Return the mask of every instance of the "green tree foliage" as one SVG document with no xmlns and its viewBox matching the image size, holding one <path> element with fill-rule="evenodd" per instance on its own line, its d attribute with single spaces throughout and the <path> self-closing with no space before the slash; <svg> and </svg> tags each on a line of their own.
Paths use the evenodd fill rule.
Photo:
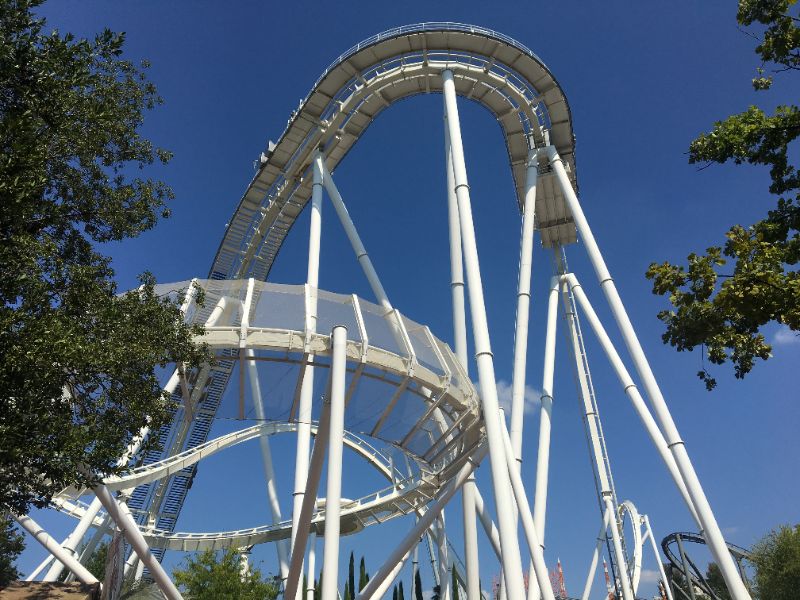
<svg viewBox="0 0 800 600">
<path fill-rule="evenodd" d="M 392 600 L 399 600 L 398 595 L 398 589 L 397 585 L 394 585 L 393 587 L 392 596 Z"/>
<path fill-rule="evenodd" d="M 417 570 L 414 577 L 414 590 L 415 600 L 423 600 L 423 593 L 420 572 Z"/>
<path fill-rule="evenodd" d="M 351 596 L 351 598 L 355 598 L 356 594 L 355 579 L 355 564 L 354 555 L 352 551 L 349 558 L 348 577 L 348 584 Z"/>
<path fill-rule="evenodd" d="M 230 549 L 220 553 L 208 551 L 196 555 L 187 560 L 184 568 L 173 570 L 173 579 L 189 600 L 218 600 L 222 598 L 230 600 L 272 600 L 279 595 L 279 583 L 273 578 L 266 581 L 258 569 L 252 569 L 244 576 L 240 570 L 240 555 Z"/>
<path fill-rule="evenodd" d="M 800 525 L 792 526 L 783 526 L 771 532 L 754 545 L 751 551 L 752 561 L 755 568 L 755 590 L 757 597 L 761 600 L 791 600 L 797 598 L 800 587 Z"/>
<path fill-rule="evenodd" d="M 45 30 L 45 21 L 32 13 L 41 0 L 0 0 L 0 319 L 0 509 L 26 513 L 30 505 L 45 506 L 53 494 L 67 486 L 88 484 L 93 477 L 81 474 L 82 467 L 102 476 L 120 471 L 114 464 L 145 423 L 156 429 L 170 420 L 170 402 L 160 389 L 157 369 L 178 361 L 190 368 L 201 363 L 206 353 L 191 342 L 195 330 L 183 324 L 176 300 L 156 296 L 152 277 L 144 274 L 140 291 L 119 296 L 109 258 L 98 252 L 99 244 L 133 237 L 153 227 L 160 216 L 167 216 L 166 202 L 173 196 L 167 184 L 143 176 L 145 168 L 155 162 L 167 163 L 171 155 L 140 135 L 145 112 L 161 102 L 141 68 L 121 58 L 125 35 L 105 30 L 90 41 Z"/>
<path fill-rule="evenodd" d="M 711 589 L 717 596 L 721 600 L 732 600 L 729 591 L 725 582 L 720 568 L 717 563 L 712 562 L 708 564 L 705 577 L 708 584 Z"/>
<path fill-rule="evenodd" d="M 451 568 L 451 598 L 454 600 L 459 600 L 459 592 L 458 581 L 456 572 L 454 564 Z"/>
<path fill-rule="evenodd" d="M 17 528 L 13 520 L 7 517 L 0 517 L 0 589 L 5 587 L 12 581 L 19 579 L 19 573 L 15 566 L 15 561 L 24 548 L 24 538 Z"/>
<path fill-rule="evenodd" d="M 800 333 L 800 175 L 791 161 L 793 144 L 800 135 L 800 107 L 781 104 L 771 115 L 754 106 L 716 123 L 711 131 L 701 135 L 690 144 L 690 163 L 707 164 L 732 162 L 768 167 L 771 179 L 769 191 L 776 198 L 765 218 L 749 226 L 735 225 L 727 232 L 724 244 L 708 248 L 704 254 L 690 253 L 687 266 L 652 263 L 647 272 L 655 294 L 668 295 L 672 308 L 657 315 L 667 327 L 662 339 L 680 351 L 702 347 L 712 364 L 732 363 L 737 378 L 741 378 L 751 371 L 757 359 L 765 360 L 771 356 L 771 348 L 760 331 L 768 322 L 781 324 Z M 800 70 L 800 21 L 796 0 L 740 0 L 737 21 L 760 41 L 755 50 L 762 62 L 752 83 L 756 90 L 770 90 L 775 73 Z M 698 374 L 710 391 L 717 383 L 704 366 Z"/>
<path fill-rule="evenodd" d="M 95 549 L 89 557 L 85 565 L 88 570 L 100 581 L 104 581 L 108 556 L 108 551 L 109 547 L 107 543 L 100 543 Z M 67 573 L 66 568 L 63 573 Z"/>
<path fill-rule="evenodd" d="M 359 577 L 358 592 L 362 591 L 369 581 L 369 575 L 366 569 L 365 563 L 365 559 L 362 555 L 360 562 L 359 571 Z"/>
</svg>

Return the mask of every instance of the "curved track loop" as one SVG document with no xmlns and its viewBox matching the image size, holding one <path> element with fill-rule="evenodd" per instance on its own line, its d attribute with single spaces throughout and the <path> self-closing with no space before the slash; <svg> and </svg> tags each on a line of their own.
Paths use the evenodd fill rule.
<svg viewBox="0 0 800 600">
<path fill-rule="evenodd" d="M 483 105 L 494 115 L 503 131 L 520 206 L 523 201 L 528 151 L 552 142 L 568 167 L 575 186 L 574 142 L 570 110 L 565 96 L 551 72 L 537 56 L 519 42 L 486 28 L 452 23 L 427 23 L 394 29 L 365 40 L 341 56 L 325 71 L 291 117 L 278 142 L 263 155 L 257 174 L 247 188 L 221 242 L 210 275 L 212 279 L 253 277 L 264 281 L 286 235 L 311 195 L 310 163 L 315 149 L 321 147 L 332 172 L 376 117 L 391 104 L 417 94 L 442 92 L 441 71 L 449 68 L 454 74 L 457 94 Z M 537 191 L 536 212 L 544 246 L 572 243 L 576 240 L 572 218 L 553 182 L 545 175 Z"/>
<path fill-rule="evenodd" d="M 625 500 L 620 504 L 618 509 L 619 515 L 619 522 L 624 524 L 624 515 L 627 514 L 631 522 L 632 538 L 624 538 L 625 548 L 630 552 L 630 548 L 632 543 L 632 555 L 628 556 L 629 576 L 634 594 L 637 592 L 641 577 L 643 554 L 642 519 L 637 509 L 631 500 Z"/>
<path fill-rule="evenodd" d="M 674 532 L 663 538 L 661 544 L 662 550 L 674 569 L 683 573 L 682 563 L 679 550 L 673 551 L 671 546 L 678 543 L 678 538 L 683 542 L 706 545 L 705 539 L 701 534 L 689 532 Z M 688 566 L 690 581 L 712 600 L 721 600 L 717 594 L 710 587 L 703 573 L 691 559 L 684 549 Z M 738 566 L 743 579 L 747 581 L 744 575 L 743 561 L 750 560 L 750 554 L 748 550 L 727 542 L 728 549 Z"/>
<path fill-rule="evenodd" d="M 346 535 L 363 529 L 366 525 L 411 512 L 424 511 L 424 507 L 440 486 L 439 477 L 425 473 L 399 480 L 391 459 L 363 439 L 350 433 L 345 433 L 344 444 L 363 458 L 384 477 L 391 482 L 391 486 L 364 497 L 346 502 L 342 514 L 342 534 Z M 158 462 L 136 468 L 126 475 L 106 479 L 105 483 L 112 490 L 127 491 L 137 486 L 170 476 L 216 453 L 264 435 L 294 432 L 298 426 L 294 423 L 268 422 L 224 435 L 199 446 Z M 291 519 L 280 523 L 230 531 L 195 533 L 161 531 L 155 528 L 144 528 L 143 533 L 151 548 L 191 551 L 198 551 L 231 547 L 235 548 L 288 538 L 291 531 Z M 53 503 L 61 512 L 80 519 L 88 506 L 80 500 L 63 495 L 54 499 Z M 312 526 L 322 535 L 325 515 L 323 504 L 314 516 Z M 93 520 L 96 527 L 102 526 L 106 514 L 101 513 Z M 317 423 L 312 428 L 312 436 L 317 434 Z"/>
</svg>

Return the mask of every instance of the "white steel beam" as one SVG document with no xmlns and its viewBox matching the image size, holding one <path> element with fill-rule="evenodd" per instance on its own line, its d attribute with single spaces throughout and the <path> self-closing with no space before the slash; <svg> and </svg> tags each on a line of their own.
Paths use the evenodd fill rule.
<svg viewBox="0 0 800 600">
<path fill-rule="evenodd" d="M 298 534 L 298 524 L 304 500 L 304 496 L 309 474 L 309 454 L 311 446 L 311 425 L 314 389 L 314 367 L 310 364 L 314 359 L 313 355 L 308 355 L 308 362 L 303 370 L 297 419 L 298 424 L 296 450 L 293 500 L 291 546 L 293 559 L 295 554 L 294 547 Z M 305 324 L 307 335 L 316 331 L 317 315 L 317 290 L 319 283 L 319 272 L 321 225 L 321 215 L 323 196 L 323 179 L 324 161 L 321 153 L 318 149 L 314 155 L 311 212 L 308 254 L 307 281 L 305 290 L 307 295 Z M 298 589 L 297 596 L 286 596 L 287 600 L 299 600 L 302 590 Z M 302 561 L 299 576 L 302 581 Z"/>
<path fill-rule="evenodd" d="M 397 574 L 396 566 L 400 563 L 430 526 L 444 507 L 452 498 L 479 464 L 487 452 L 487 447 L 483 445 L 473 453 L 457 474 L 444 488 L 434 503 L 429 506 L 424 514 L 420 516 L 416 524 L 395 548 L 358 596 L 356 600 L 369 600 L 373 598 L 378 599 L 376 593 L 387 578 Z"/>
<path fill-rule="evenodd" d="M 442 74 L 447 125 L 449 130 L 462 241 L 462 246 L 465 262 L 480 389 L 488 441 L 495 500 L 498 510 L 498 521 L 503 559 L 503 570 L 509 600 L 524 600 L 524 584 L 519 545 L 516 529 L 511 488 L 505 461 L 496 383 L 480 269 L 460 127 L 453 73 L 446 69 Z"/>
<path fill-rule="evenodd" d="M 527 168 L 525 198 L 522 223 L 518 279 L 517 304 L 513 369 L 510 424 L 510 436 L 515 459 L 521 467 L 522 459 L 523 421 L 525 406 L 525 396 L 530 298 L 531 279 L 535 216 L 536 187 L 538 175 L 538 158 L 536 150 L 531 150 L 529 154 Z M 539 531 L 543 538 L 543 530 Z"/>
<path fill-rule="evenodd" d="M 29 533 L 38 542 L 58 560 L 74 573 L 79 580 L 87 584 L 93 584 L 98 583 L 97 578 L 93 575 L 69 552 L 65 549 L 40 526 L 32 519 L 26 515 L 20 516 L 12 515 L 19 525 Z"/>
<path fill-rule="evenodd" d="M 611 515 L 608 510 L 605 510 L 590 564 L 590 566 L 582 595 L 580 600 L 588 600 L 596 571 L 597 566 L 601 552 L 602 546 L 607 541 L 607 532 L 611 519 Z"/>
<path fill-rule="evenodd" d="M 688 490 L 702 528 L 702 533 L 719 566 L 726 584 L 734 600 L 750 600 L 750 596 L 737 569 L 687 451 L 627 313 L 567 174 L 563 163 L 554 146 L 548 146 L 547 154 L 596 274 L 638 373 L 642 381 L 656 416 Z"/>
<path fill-rule="evenodd" d="M 650 524 L 648 515 L 643 515 L 643 518 L 646 529 L 647 535 L 650 539 L 651 544 L 655 559 L 659 569 L 659 573 L 665 589 L 668 600 L 674 600 L 671 588 L 667 579 L 660 553 L 656 543 L 654 535 Z"/>
<path fill-rule="evenodd" d="M 459 217 L 452 158 L 452 150 L 449 137 L 449 127 L 445 127 L 446 168 L 451 277 L 451 289 L 455 354 L 468 377 L 469 369 L 467 338 L 462 248 Z M 466 575 L 466 589 L 468 598 L 480 598 L 480 580 L 475 501 L 476 482 L 473 473 L 462 488 L 462 500 L 464 543 L 464 555 Z"/>
<path fill-rule="evenodd" d="M 338 570 L 342 477 L 343 440 L 345 407 L 346 357 L 347 329 L 343 326 L 334 326 L 331 335 L 332 356 L 331 371 L 331 394 L 327 478 L 327 488 L 325 502 L 325 517 L 323 563 L 323 571 L 321 585 L 321 600 L 336 600 L 338 596 Z"/>
</svg>

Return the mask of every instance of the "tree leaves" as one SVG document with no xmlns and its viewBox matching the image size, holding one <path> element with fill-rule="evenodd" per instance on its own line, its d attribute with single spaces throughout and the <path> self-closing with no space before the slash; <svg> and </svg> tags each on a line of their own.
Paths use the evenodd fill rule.
<svg viewBox="0 0 800 600">
<path fill-rule="evenodd" d="M 736 378 L 741 378 L 751 371 L 757 359 L 766 360 L 771 356 L 771 349 L 760 330 L 769 323 L 778 323 L 800 332 L 800 274 L 797 267 L 800 256 L 800 175 L 790 160 L 792 145 L 800 135 L 800 108 L 782 105 L 771 116 L 755 106 L 715 124 L 713 129 L 692 141 L 689 151 L 690 163 L 745 163 L 769 167 L 771 181 L 769 192 L 778 196 L 777 203 L 765 218 L 749 226 L 735 225 L 728 230 L 724 245 L 709 247 L 703 255 L 689 254 L 687 266 L 677 266 L 667 262 L 651 264 L 646 275 L 653 283 L 653 294 L 667 295 L 673 308 L 659 312 L 658 317 L 667 327 L 662 339 L 682 352 L 700 346 L 712 364 L 733 363 Z M 738 22 L 746 27 L 755 23 L 765 26 L 764 36 L 756 50 L 765 62 L 771 62 L 785 70 L 800 68 L 800 30 L 794 25 L 800 21 L 788 12 L 796 6 L 793 0 L 740 0 Z M 697 374 L 709 390 L 717 384 L 704 365 Z M 763 65 L 754 84 L 757 89 L 769 89 L 772 78 L 763 78 Z"/>
<path fill-rule="evenodd" d="M 143 71 L 121 57 L 125 36 L 105 29 L 91 41 L 44 30 L 45 22 L 31 13 L 38 1 L 0 0 L 0 193 L 3 209 L 0 213 L 0 489 L 0 509 L 26 513 L 30 504 L 43 507 L 63 487 L 90 483 L 80 472 L 81 466 L 100 476 L 121 471 L 116 462 L 144 424 L 156 428 L 171 420 L 172 402 L 161 392 L 158 369 L 182 362 L 190 369 L 206 360 L 206 352 L 191 342 L 198 331 L 184 324 L 178 301 L 156 297 L 152 276 L 144 274 L 140 290 L 119 296 L 109 258 L 99 252 L 99 243 L 132 237 L 155 226 L 173 193 L 165 183 L 145 177 L 143 169 L 156 161 L 167 162 L 171 154 L 156 147 L 139 132 L 145 112 L 161 102 Z"/>
</svg>

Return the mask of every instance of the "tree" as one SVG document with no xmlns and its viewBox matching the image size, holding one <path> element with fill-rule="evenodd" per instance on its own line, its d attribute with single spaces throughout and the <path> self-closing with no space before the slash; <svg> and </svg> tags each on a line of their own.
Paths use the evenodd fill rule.
<svg viewBox="0 0 800 600">
<path fill-rule="evenodd" d="M 732 600 L 729 591 L 725 582 L 718 564 L 714 562 L 710 562 L 708 565 L 705 577 L 709 586 L 716 596 L 721 600 Z"/>
<path fill-rule="evenodd" d="M 414 577 L 414 588 L 415 600 L 423 600 L 423 593 L 420 574 L 419 570 L 417 570 Z"/>
<path fill-rule="evenodd" d="M 108 543 L 100 543 L 95 549 L 89 557 L 85 565 L 88 570 L 101 582 L 104 580 L 106 571 L 106 566 L 108 559 Z M 67 572 L 66 570 L 61 573 L 65 575 Z"/>
<path fill-rule="evenodd" d="M 5 588 L 10 582 L 19 579 L 19 573 L 14 564 L 17 558 L 24 548 L 24 538 L 18 530 L 13 520 L 7 517 L 2 517 L 0 520 L 0 589 Z"/>
<path fill-rule="evenodd" d="M 769 192 L 777 197 L 765 218 L 749 226 L 735 225 L 727 232 L 725 244 L 709 247 L 704 254 L 689 254 L 687 267 L 666 263 L 650 265 L 646 276 L 653 281 L 653 294 L 668 295 L 673 309 L 660 311 L 658 317 L 667 326 L 662 340 L 682 352 L 699 346 L 713 364 L 733 363 L 736 378 L 742 378 L 751 371 L 757 359 L 766 360 L 771 356 L 771 347 L 765 340 L 762 329 L 767 323 L 778 323 L 800 333 L 800 175 L 790 160 L 790 146 L 800 135 L 800 107 L 781 104 L 771 116 L 755 106 L 716 123 L 711 131 L 701 135 L 690 144 L 689 163 L 708 165 L 730 161 L 768 167 L 771 179 Z M 755 27 L 759 33 L 748 31 L 760 41 L 755 50 L 762 62 L 752 83 L 756 90 L 770 90 L 775 73 L 800 70 L 800 22 L 796 0 L 740 0 L 737 19 L 741 27 Z M 710 391 L 717 383 L 704 365 L 697 374 Z M 765 76 L 766 68 L 773 72 Z"/>
<path fill-rule="evenodd" d="M 349 560 L 348 575 L 348 584 L 351 598 L 355 598 L 356 594 L 355 579 L 355 566 L 354 555 L 352 551 L 351 552 Z"/>
<path fill-rule="evenodd" d="M 216 600 L 223 598 L 234 600 L 272 600 L 279 595 L 279 585 L 275 578 L 264 580 L 258 569 L 251 569 L 247 574 L 243 574 L 240 567 L 240 555 L 230 549 L 218 554 L 209 550 L 188 559 L 184 568 L 173 570 L 173 579 L 190 600 Z"/>
<path fill-rule="evenodd" d="M 42 0 L 0 0 L 0 234 L 0 511 L 27 512 L 30 505 L 45 506 L 53 494 L 70 485 L 83 486 L 102 476 L 122 471 L 116 462 L 144 424 L 156 429 L 170 420 L 172 404 L 160 387 L 157 371 L 172 363 L 184 364 L 189 371 L 207 358 L 205 350 L 192 342 L 199 329 L 185 325 L 179 310 L 180 298 L 157 297 L 152 276 L 144 274 L 138 291 L 119 296 L 110 259 L 98 251 L 101 244 L 133 237 L 153 227 L 160 216 L 167 216 L 166 203 L 173 195 L 166 183 L 141 176 L 145 168 L 156 161 L 166 163 L 171 155 L 144 138 L 140 131 L 145 112 L 162 102 L 143 70 L 121 57 L 125 36 L 105 29 L 91 41 L 44 30 L 45 20 L 32 13 Z"/>
<path fill-rule="evenodd" d="M 403 583 L 404 582 L 400 581 L 398 587 L 398 600 L 405 600 L 404 592 Z"/>
<path fill-rule="evenodd" d="M 369 575 L 366 569 L 365 563 L 365 559 L 363 555 L 360 561 L 359 572 L 359 580 L 358 589 L 360 593 L 362 591 L 369 581 Z"/>
<path fill-rule="evenodd" d="M 754 545 L 751 551 L 751 560 L 755 568 L 755 590 L 759 600 L 788 600 L 797 598 L 797 592 L 800 587 L 800 525 L 792 526 L 782 526 L 772 531 Z"/>
<path fill-rule="evenodd" d="M 451 598 L 454 600 L 459 600 L 458 585 L 458 581 L 456 572 L 454 564 L 451 568 Z"/>
</svg>

